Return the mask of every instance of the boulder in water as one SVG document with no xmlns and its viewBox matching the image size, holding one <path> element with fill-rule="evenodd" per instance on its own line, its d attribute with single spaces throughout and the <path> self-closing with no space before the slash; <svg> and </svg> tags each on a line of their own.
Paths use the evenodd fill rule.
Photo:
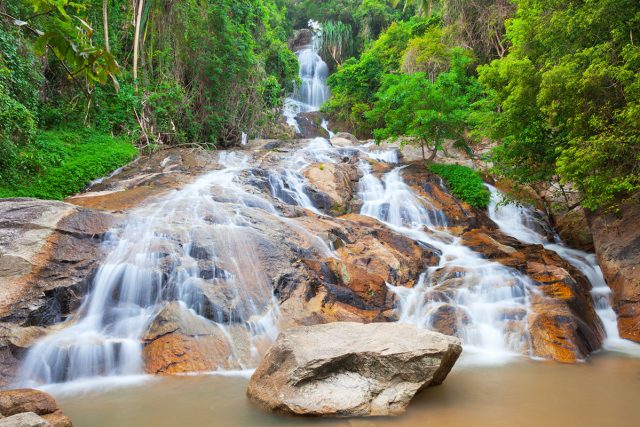
<svg viewBox="0 0 640 427">
<path fill-rule="evenodd" d="M 348 213 L 351 200 L 358 181 L 358 172 L 355 164 L 347 163 L 316 163 L 308 167 L 304 170 L 304 174 L 310 184 L 320 191 L 328 196 L 332 213 L 339 215 Z"/>
<path fill-rule="evenodd" d="M 442 384 L 462 350 L 459 339 L 407 325 L 395 323 L 380 323 L 364 324 L 345 322 L 338 322 L 322 325 L 294 328 L 283 332 L 268 352 L 250 380 L 247 392 L 250 399 L 266 409 L 278 412 L 300 415 L 333 416 L 376 416 L 397 415 L 403 412 L 416 393 L 427 387 Z"/>
<path fill-rule="evenodd" d="M 300 138 L 313 138 L 318 137 L 329 138 L 330 136 L 328 131 L 322 127 L 322 121 L 324 120 L 324 116 L 319 111 L 315 111 L 311 112 L 306 112 L 298 114 L 296 118 L 297 123 L 300 130 L 297 136 Z"/>
<path fill-rule="evenodd" d="M 0 413 L 8 418 L 0 420 L 0 427 L 19 427 L 17 426 L 30 427 L 48 426 L 55 427 L 71 427 L 72 423 L 70 419 L 62 413 L 53 397 L 46 393 L 38 390 L 30 389 L 17 389 L 13 390 L 0 391 Z"/>
<path fill-rule="evenodd" d="M 358 145 L 360 142 L 357 137 L 352 134 L 345 132 L 339 132 L 335 134 L 335 138 L 340 138 L 348 140 L 351 144 L 352 145 Z"/>
<path fill-rule="evenodd" d="M 224 332 L 215 324 L 195 314 L 178 302 L 173 302 L 167 304 L 154 318 L 143 338 L 145 345 L 143 353 L 146 371 L 153 374 L 177 374 L 189 372 L 211 371 L 224 367 L 232 351 Z"/>
</svg>

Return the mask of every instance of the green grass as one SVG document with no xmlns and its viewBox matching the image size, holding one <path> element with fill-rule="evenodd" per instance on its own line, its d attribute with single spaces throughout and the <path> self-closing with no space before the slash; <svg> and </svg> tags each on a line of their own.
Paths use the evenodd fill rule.
<svg viewBox="0 0 640 427">
<path fill-rule="evenodd" d="M 34 142 L 22 150 L 19 155 L 20 161 L 12 171 L 5 172 L 3 182 L 0 182 L 0 198 L 21 197 L 60 200 L 81 190 L 93 180 L 104 176 L 134 159 L 138 153 L 136 147 L 126 138 L 112 136 L 88 130 L 52 130 L 38 132 Z"/>
<path fill-rule="evenodd" d="M 444 179 L 453 194 L 470 205 L 477 208 L 486 208 L 490 200 L 490 193 L 486 187 L 479 173 L 468 167 L 458 165 L 436 164 L 431 164 L 428 169 L 433 173 L 438 175 Z"/>
</svg>

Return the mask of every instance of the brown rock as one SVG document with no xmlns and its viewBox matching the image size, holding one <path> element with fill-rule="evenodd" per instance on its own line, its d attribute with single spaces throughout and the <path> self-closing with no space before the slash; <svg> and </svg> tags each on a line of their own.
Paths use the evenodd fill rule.
<svg viewBox="0 0 640 427">
<path fill-rule="evenodd" d="M 30 389 L 16 389 L 14 390 L 0 391 L 0 412 L 5 416 L 9 416 L 25 412 L 33 412 L 39 415 L 43 415 L 52 413 L 58 410 L 57 404 L 54 398 L 48 394 L 38 390 Z"/>
<path fill-rule="evenodd" d="M 560 237 L 568 246 L 592 253 L 594 252 L 594 244 L 593 237 L 584 210 L 580 209 L 575 209 L 555 217 L 555 227 Z"/>
<path fill-rule="evenodd" d="M 51 427 L 72 427 L 73 425 L 71 419 L 62 413 L 59 409 L 58 411 L 40 416 L 49 423 Z"/>
<path fill-rule="evenodd" d="M 596 253 L 605 278 L 613 292 L 614 308 L 618 315 L 618 326 L 621 337 L 640 343 L 640 193 L 621 204 L 619 213 L 606 213 L 598 212 L 590 216 L 591 229 L 594 239 Z"/>
<path fill-rule="evenodd" d="M 553 359 L 562 362 L 572 362 L 586 357 L 592 352 L 600 348 L 604 335 L 603 327 L 594 307 L 593 300 L 590 294 L 591 284 L 579 271 L 554 252 L 547 250 L 541 245 L 530 245 L 524 244 L 498 231 L 486 229 L 474 229 L 462 236 L 464 243 L 487 258 L 517 270 L 531 278 L 536 288 L 530 297 L 530 312 L 528 318 L 528 328 L 532 343 L 533 351 L 536 356 Z"/>
<path fill-rule="evenodd" d="M 194 314 L 177 302 L 167 304 L 153 320 L 143 338 L 145 345 L 143 353 L 146 372 L 154 374 L 177 374 L 191 372 L 213 371 L 222 368 L 239 368 L 228 364 L 232 350 L 226 334 L 216 324 Z M 235 347 L 240 347 L 247 337 L 242 335 L 242 328 L 235 332 L 232 327 L 227 332 L 232 334 Z M 236 354 L 239 358 L 243 355 Z M 248 341 L 246 347 L 248 352 Z"/>
</svg>

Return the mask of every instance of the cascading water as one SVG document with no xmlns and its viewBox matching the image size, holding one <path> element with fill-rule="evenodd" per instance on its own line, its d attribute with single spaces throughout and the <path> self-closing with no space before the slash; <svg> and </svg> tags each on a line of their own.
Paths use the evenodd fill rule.
<svg viewBox="0 0 640 427">
<path fill-rule="evenodd" d="M 141 335 L 166 301 L 176 301 L 220 330 L 222 336 L 226 336 L 233 355 L 219 369 L 242 369 L 254 367 L 259 356 L 256 345 L 275 339 L 278 331 L 278 305 L 273 295 L 272 285 L 252 249 L 258 237 L 251 225 L 251 216 L 260 212 L 286 224 L 290 224 L 269 201 L 245 190 L 236 180 L 248 167 L 247 158 L 231 153 L 221 152 L 219 161 L 225 168 L 205 174 L 194 182 L 131 214 L 123 227 L 112 232 L 104 242 L 109 254 L 98 270 L 88 297 L 70 325 L 38 342 L 29 352 L 22 366 L 19 380 L 20 384 L 31 386 L 105 377 L 143 374 Z M 203 298 L 204 289 L 209 286 L 219 290 L 229 304 L 211 307 Z M 329 256 L 331 251 L 324 241 L 306 232 L 313 247 L 321 257 Z M 236 333 L 247 334 L 238 341 L 249 342 L 249 349 L 235 350 Z"/>
<path fill-rule="evenodd" d="M 307 45 L 296 52 L 300 65 L 299 73 L 300 83 L 295 89 L 293 95 L 285 100 L 284 116 L 286 117 L 288 124 L 299 130 L 296 117 L 300 113 L 307 112 L 318 111 L 324 102 L 331 96 L 326 82 L 329 72 L 328 66 L 322 59 L 319 54 L 319 39 L 316 33 L 312 39 L 311 44 Z"/>
<path fill-rule="evenodd" d="M 455 333 L 462 339 L 466 349 L 477 354 L 476 361 L 493 363 L 503 361 L 516 354 L 529 353 L 530 345 L 527 329 L 528 293 L 537 291 L 528 278 L 516 271 L 487 260 L 461 244 L 460 239 L 448 232 L 446 217 L 427 200 L 418 196 L 401 178 L 402 166 L 386 174 L 381 180 L 371 173 L 371 166 L 363 161 L 359 164 L 364 177 L 360 181 L 359 195 L 363 202 L 361 214 L 376 218 L 394 230 L 436 250 L 440 253 L 440 264 L 430 268 L 422 274 L 418 284 L 413 288 L 389 285 L 399 300 L 400 321 L 415 324 L 421 327 L 433 328 L 439 316 L 454 313 Z"/>
<path fill-rule="evenodd" d="M 566 247 L 561 240 L 543 220 L 543 215 L 530 207 L 515 203 L 502 203 L 503 195 L 495 187 L 486 184 L 491 193 L 491 200 L 488 210 L 489 216 L 499 227 L 503 232 L 525 243 L 542 245 L 547 249 L 552 250 L 583 273 L 592 285 L 591 295 L 592 295 L 597 313 L 605 329 L 606 337 L 603 347 L 608 350 L 625 352 L 640 355 L 640 346 L 632 342 L 621 338 L 617 326 L 617 317 L 611 305 L 612 293 L 605 280 L 601 270 L 597 263 L 596 256 L 582 251 Z M 553 236 L 553 242 L 548 238 L 550 231 Z"/>
</svg>

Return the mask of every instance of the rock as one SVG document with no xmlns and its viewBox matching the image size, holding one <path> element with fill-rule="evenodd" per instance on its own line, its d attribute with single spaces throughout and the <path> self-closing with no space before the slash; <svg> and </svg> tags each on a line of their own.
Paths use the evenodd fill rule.
<svg viewBox="0 0 640 427">
<path fill-rule="evenodd" d="M 91 275 L 101 259 L 100 246 L 101 239 L 113 223 L 114 218 L 108 214 L 78 207 L 61 202 L 26 199 L 6 199 L 0 201 L 0 321 L 29 325 L 44 326 L 58 322 L 78 307 L 89 283 Z"/>
<path fill-rule="evenodd" d="M 59 409 L 54 398 L 48 394 L 34 389 L 17 389 L 15 390 L 0 391 L 0 413 L 6 416 L 9 416 L 25 412 L 32 412 L 41 415 L 53 413 Z"/>
<path fill-rule="evenodd" d="M 7 417 L 0 421 L 0 426 L 4 426 L 6 421 L 6 426 L 39 426 L 64 427 L 72 427 L 72 422 L 59 408 L 53 397 L 46 393 L 38 390 L 30 389 L 18 389 L 14 390 L 0 391 L 0 413 Z"/>
<path fill-rule="evenodd" d="M 575 209 L 560 215 L 556 215 L 555 220 L 555 226 L 560 237 L 569 247 L 575 248 L 592 253 L 594 252 L 594 245 L 593 236 L 583 209 Z"/>
<path fill-rule="evenodd" d="M 48 333 L 47 329 L 39 327 L 23 327 L 10 323 L 0 323 L 0 386 L 8 386 L 19 368 L 19 361 L 36 340 Z"/>
<path fill-rule="evenodd" d="M 360 142 L 357 137 L 349 133 L 345 132 L 339 132 L 335 134 L 335 138 L 339 138 L 344 139 L 350 141 L 351 145 L 358 145 Z M 333 138 L 332 141 L 333 143 Z"/>
<path fill-rule="evenodd" d="M 465 326 L 472 322 L 469 316 L 465 311 L 450 304 L 443 304 L 436 309 L 434 313 L 431 313 L 431 328 L 436 331 L 446 335 L 460 337 L 460 326 Z"/>
<path fill-rule="evenodd" d="M 351 321 L 366 322 L 392 320 L 396 317 L 392 310 L 394 305 L 393 295 L 388 288 L 386 283 L 411 287 L 425 269 L 438 263 L 439 253 L 391 230 L 373 218 L 354 214 L 349 214 L 338 218 L 308 216 L 295 219 L 300 225 L 311 232 L 333 242 L 337 257 L 301 259 L 299 264 L 304 268 L 299 280 L 288 287 L 291 291 L 285 292 L 278 290 L 281 300 L 281 306 L 288 319 L 295 319 L 294 324 L 309 324 L 339 321 Z"/>
<path fill-rule="evenodd" d="M 345 322 L 328 324 L 290 329 L 280 334 L 276 342 L 270 349 L 251 378 L 247 392 L 249 399 L 268 410 L 299 415 L 348 416 L 376 416 L 397 415 L 403 412 L 416 393 L 427 387 L 442 384 L 463 349 L 458 339 L 407 325 L 395 323 L 382 323 L 364 324 Z"/>
<path fill-rule="evenodd" d="M 350 203 L 358 181 L 358 172 L 355 164 L 347 163 L 324 163 L 320 164 L 312 164 L 302 172 L 312 186 L 328 196 L 331 207 L 331 212 L 338 215 L 342 215 L 348 213 Z"/>
<path fill-rule="evenodd" d="M 425 167 L 422 161 L 412 163 L 402 171 L 402 175 L 406 183 L 420 195 L 430 202 L 431 202 L 434 208 L 442 211 L 446 217 L 449 231 L 455 234 L 484 226 L 491 227 L 496 227 L 489 218 L 485 211 L 474 208 L 450 194 L 447 188 L 441 178 L 429 172 Z"/>
<path fill-rule="evenodd" d="M 536 287 L 535 292 L 530 292 L 530 310 L 527 321 L 534 355 L 568 363 L 585 358 L 592 352 L 600 348 L 604 337 L 603 326 L 596 312 L 590 292 L 591 285 L 583 274 L 553 251 L 549 251 L 541 245 L 526 245 L 496 230 L 485 229 L 473 229 L 462 236 L 465 245 L 489 259 L 515 269 L 528 276 Z"/>
<path fill-rule="evenodd" d="M 313 37 L 313 31 L 305 28 L 306 29 L 300 29 L 295 31 L 293 36 L 288 43 L 289 49 L 295 52 L 311 44 Z"/>
<path fill-rule="evenodd" d="M 0 323 L 0 385 L 8 385 L 15 373 L 19 357 L 36 337 L 28 338 L 36 329 L 30 330 L 29 326 L 48 326 L 66 319 L 79 305 L 88 288 L 93 274 L 103 256 L 101 249 L 101 240 L 116 219 L 112 215 L 60 202 L 29 199 L 0 199 Z M 22 332 L 18 327 L 26 327 Z M 40 337 L 44 331 L 38 331 Z"/>
<path fill-rule="evenodd" d="M 0 419 L 0 427 L 50 427 L 51 425 L 48 421 L 43 418 L 32 412 L 27 412 Z"/>
<path fill-rule="evenodd" d="M 223 331 L 220 326 L 201 317 L 188 310 L 184 305 L 177 302 L 167 304 L 156 316 L 149 326 L 143 338 L 145 345 L 143 352 L 146 371 L 151 374 L 167 374 L 172 375 L 190 372 L 208 372 L 223 368 L 230 369 L 239 369 L 240 365 L 229 365 L 229 359 L 233 350 L 229 340 L 234 340 L 235 351 L 243 349 L 242 354 L 234 354 L 235 358 L 250 364 L 252 362 L 248 339 L 248 333 L 242 325 L 236 326 L 227 326 L 227 330 Z"/>
<path fill-rule="evenodd" d="M 620 205 L 619 213 L 609 213 L 599 212 L 591 214 L 589 218 L 594 239 L 596 254 L 606 280 L 613 293 L 613 306 L 618 316 L 618 327 L 621 337 L 638 342 L 640 341 L 640 199 L 640 192 Z"/>
<path fill-rule="evenodd" d="M 331 141 L 332 146 L 340 148 L 350 147 L 354 144 L 348 139 L 340 137 L 332 137 L 330 143 Z"/>
<path fill-rule="evenodd" d="M 319 112 L 304 112 L 306 113 L 301 113 L 296 116 L 296 120 L 300 131 L 297 136 L 299 138 L 310 138 L 321 137 L 329 139 L 330 136 L 327 130 L 322 127 L 322 123 L 324 116 Z"/>
</svg>

